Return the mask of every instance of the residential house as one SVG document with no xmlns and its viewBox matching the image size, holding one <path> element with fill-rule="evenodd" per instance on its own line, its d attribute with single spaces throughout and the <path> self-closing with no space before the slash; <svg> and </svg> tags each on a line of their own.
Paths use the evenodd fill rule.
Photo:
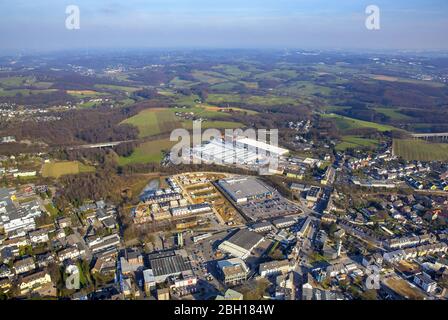
<svg viewBox="0 0 448 320">
<path fill-rule="evenodd" d="M 17 274 L 25 273 L 33 270 L 36 269 L 36 265 L 33 258 L 32 257 L 28 257 L 20 260 L 15 261 L 13 265 L 13 268 Z"/>
</svg>

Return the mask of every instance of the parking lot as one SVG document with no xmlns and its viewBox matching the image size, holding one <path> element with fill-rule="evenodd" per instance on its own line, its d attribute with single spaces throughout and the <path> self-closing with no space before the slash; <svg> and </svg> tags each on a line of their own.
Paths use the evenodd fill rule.
<svg viewBox="0 0 448 320">
<path fill-rule="evenodd" d="M 270 199 L 255 201 L 250 201 L 243 205 L 238 205 L 240 209 L 246 217 L 253 221 L 257 221 L 265 219 L 270 219 L 278 217 L 297 213 L 301 210 L 297 205 L 293 204 L 278 194 L 274 194 L 274 198 Z"/>
</svg>

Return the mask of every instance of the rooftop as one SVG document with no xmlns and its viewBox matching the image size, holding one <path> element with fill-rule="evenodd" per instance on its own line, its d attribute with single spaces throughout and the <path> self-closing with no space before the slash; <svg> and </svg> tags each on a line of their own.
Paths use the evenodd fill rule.
<svg viewBox="0 0 448 320">
<path fill-rule="evenodd" d="M 219 184 L 228 194 L 234 201 L 241 199 L 254 197 L 261 196 L 267 194 L 272 193 L 272 190 L 258 179 L 251 177 L 239 177 L 235 178 L 231 178 L 219 180 Z"/>
<path fill-rule="evenodd" d="M 173 251 L 166 252 L 157 254 L 153 254 L 149 256 L 151 267 L 153 271 L 154 276 L 161 276 L 166 275 L 177 274 L 186 271 L 191 270 L 191 267 L 188 261 L 182 256 Z"/>
<path fill-rule="evenodd" d="M 250 231 L 246 229 L 241 229 L 228 239 L 227 242 L 229 242 L 237 246 L 245 249 L 249 251 L 254 247 L 262 240 L 263 240 L 263 236 L 260 235 L 254 232 Z"/>
</svg>

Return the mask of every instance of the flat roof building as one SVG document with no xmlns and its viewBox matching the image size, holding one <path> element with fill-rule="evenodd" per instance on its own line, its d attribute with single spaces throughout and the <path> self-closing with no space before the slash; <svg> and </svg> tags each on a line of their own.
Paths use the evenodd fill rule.
<svg viewBox="0 0 448 320">
<path fill-rule="evenodd" d="M 319 198 L 321 191 L 321 189 L 322 188 L 313 186 L 309 190 L 306 197 L 306 200 L 309 201 L 317 202 L 317 201 Z"/>
<path fill-rule="evenodd" d="M 245 259 L 250 255 L 252 250 L 261 243 L 264 239 L 264 237 L 254 232 L 250 231 L 246 229 L 241 229 L 232 236 L 227 240 L 221 243 L 218 248 L 238 258 Z"/>
<path fill-rule="evenodd" d="M 269 222 L 258 222 L 260 223 L 256 223 L 250 226 L 250 229 L 256 232 L 265 232 L 269 231 L 273 229 L 273 225 Z"/>
<path fill-rule="evenodd" d="M 294 225 L 297 221 L 293 218 L 290 218 L 286 217 L 284 218 L 280 218 L 273 221 L 272 222 L 272 223 L 277 229 L 287 228 Z"/>
<path fill-rule="evenodd" d="M 232 178 L 222 179 L 218 181 L 218 184 L 222 189 L 234 202 L 239 203 L 245 203 L 248 201 L 258 199 L 264 199 L 273 195 L 273 190 L 259 180 L 253 177 L 236 177 Z"/>
<path fill-rule="evenodd" d="M 236 285 L 246 280 L 247 274 L 249 273 L 249 269 L 243 260 L 238 258 L 231 259 L 218 261 L 218 267 L 222 274 L 224 283 L 227 285 Z"/>
<path fill-rule="evenodd" d="M 172 251 L 172 250 L 159 253 L 150 254 L 148 257 L 156 282 L 159 283 L 164 282 L 168 277 L 173 276 L 178 276 L 185 272 L 191 272 L 191 266 L 189 260 L 188 262 L 187 253 L 183 250 Z"/>
<path fill-rule="evenodd" d="M 276 261 L 272 261 L 260 264 L 259 268 L 259 272 L 262 277 L 266 277 L 266 276 L 283 274 L 288 272 L 292 270 L 293 269 L 293 265 L 287 260 L 274 260 Z"/>
</svg>

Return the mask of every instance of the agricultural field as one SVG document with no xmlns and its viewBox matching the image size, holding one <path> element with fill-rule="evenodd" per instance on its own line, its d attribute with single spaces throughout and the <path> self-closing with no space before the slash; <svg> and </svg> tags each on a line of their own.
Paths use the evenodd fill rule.
<svg viewBox="0 0 448 320">
<path fill-rule="evenodd" d="M 230 78 L 234 80 L 239 79 L 250 76 L 251 72 L 241 70 L 238 66 L 232 65 L 218 65 L 211 68 L 213 69 L 223 73 Z"/>
<path fill-rule="evenodd" d="M 0 87 L 1 87 L 5 89 L 16 89 L 21 87 L 25 87 L 33 89 L 46 89 L 50 88 L 53 84 L 54 83 L 50 82 L 37 81 L 36 78 L 29 76 L 13 76 L 15 77 L 0 78 Z"/>
<path fill-rule="evenodd" d="M 95 88 L 102 89 L 117 91 L 121 91 L 127 93 L 132 93 L 141 89 L 141 88 L 134 87 L 128 86 L 111 85 L 107 85 L 99 84 L 100 85 L 95 85 Z"/>
<path fill-rule="evenodd" d="M 278 96 L 271 95 L 263 96 L 256 96 L 252 95 L 250 96 L 246 96 L 235 94 L 210 94 L 207 99 L 207 102 L 214 104 L 237 103 L 243 103 L 266 106 L 275 105 L 294 104 L 298 102 L 298 100 L 290 97 Z"/>
<path fill-rule="evenodd" d="M 76 174 L 88 172 L 94 172 L 96 168 L 89 166 L 85 165 L 77 161 L 60 161 L 56 162 L 46 163 L 43 165 L 41 173 L 43 177 L 47 177 L 58 178 L 64 175 Z"/>
<path fill-rule="evenodd" d="M 379 108 L 374 108 L 375 111 L 384 115 L 388 117 L 392 120 L 403 121 L 412 119 L 412 117 L 406 115 L 401 113 L 399 109 L 387 108 L 381 108 L 377 107 Z"/>
<path fill-rule="evenodd" d="M 325 118 L 334 119 L 337 127 L 340 130 L 347 130 L 363 128 L 372 128 L 382 132 L 394 130 L 400 130 L 391 126 L 379 124 L 371 122 L 355 119 L 339 115 L 333 114 L 324 114 L 323 117 Z"/>
<path fill-rule="evenodd" d="M 205 121 L 201 123 L 201 129 L 233 129 L 240 128 L 244 127 L 244 125 L 240 123 L 236 122 L 224 121 Z M 183 123 L 183 127 L 188 130 L 190 130 L 194 127 L 192 121 L 188 121 L 190 122 L 185 122 Z"/>
<path fill-rule="evenodd" d="M 48 89 L 36 90 L 22 89 L 18 89 L 6 90 L 2 88 L 0 88 L 0 97 L 13 97 L 17 95 L 28 96 L 36 94 L 43 94 L 55 92 L 58 91 L 55 89 Z"/>
<path fill-rule="evenodd" d="M 92 98 L 106 95 L 106 93 L 104 93 L 92 90 L 65 90 L 67 91 L 65 92 L 73 97 L 81 99 L 84 98 Z"/>
<path fill-rule="evenodd" d="M 336 146 L 336 150 L 339 151 L 344 151 L 351 148 L 356 149 L 360 148 L 363 149 L 370 149 L 374 148 L 378 145 L 379 141 L 375 139 L 369 139 L 357 136 L 345 136 L 342 138 L 342 142 L 337 145 Z"/>
<path fill-rule="evenodd" d="M 177 128 L 181 128 L 192 129 L 192 120 L 186 120 L 176 116 L 176 112 L 183 113 L 189 113 L 195 117 L 210 118 L 224 118 L 229 116 L 230 113 L 222 112 L 220 108 L 208 105 L 198 105 L 196 107 L 190 108 L 159 108 L 147 109 L 142 111 L 136 115 L 121 122 L 121 124 L 129 124 L 139 128 L 139 137 L 144 138 L 161 134 L 168 133 Z M 221 129 L 234 128 L 239 128 L 244 126 L 240 123 L 224 121 L 218 120 L 220 121 L 209 120 L 211 121 L 204 121 L 202 125 L 202 129 L 213 128 Z M 246 110 L 236 108 L 231 110 L 245 112 Z M 254 115 L 254 111 L 247 111 L 249 113 Z"/>
<path fill-rule="evenodd" d="M 174 87 L 181 88 L 187 88 L 194 85 L 198 83 L 199 82 L 194 82 L 180 79 L 179 77 L 175 77 L 174 79 L 170 81 L 170 84 L 174 86 Z"/>
<path fill-rule="evenodd" d="M 178 127 L 179 127 L 179 122 L 176 118 L 174 112 L 170 109 L 150 109 L 144 110 L 134 116 L 123 121 L 122 124 L 129 124 L 134 126 L 138 128 L 139 132 L 139 137 L 142 138 L 169 132 Z"/>
<path fill-rule="evenodd" d="M 157 140 L 145 142 L 139 145 L 132 154 L 131 156 L 127 157 L 119 157 L 118 164 L 122 166 L 130 164 L 141 163 L 159 163 L 163 158 L 163 151 L 167 151 L 176 144 L 176 142 L 172 142 L 168 139 L 160 139 L 162 140 Z"/>
<path fill-rule="evenodd" d="M 275 80 L 288 79 L 292 78 L 297 77 L 298 73 L 294 70 L 282 69 L 277 69 L 277 70 L 256 74 L 253 79 L 262 80 L 262 79 Z"/>
<path fill-rule="evenodd" d="M 207 83 L 213 85 L 224 82 L 228 81 L 227 80 L 222 74 L 216 72 L 210 71 L 197 71 L 197 70 L 192 72 L 193 77 L 199 81 Z"/>
<path fill-rule="evenodd" d="M 394 153 L 399 156 L 406 160 L 413 161 L 411 160 L 428 161 L 448 161 L 448 144 L 442 143 L 434 143 L 428 142 L 421 140 L 414 140 L 394 139 L 393 145 Z"/>
<path fill-rule="evenodd" d="M 327 96 L 331 94 L 332 92 L 331 88 L 319 85 L 314 84 L 309 81 L 298 81 L 291 84 L 287 85 L 289 86 L 279 88 L 279 91 L 291 95 L 298 96 L 296 95 L 308 96 L 317 94 Z"/>
</svg>

